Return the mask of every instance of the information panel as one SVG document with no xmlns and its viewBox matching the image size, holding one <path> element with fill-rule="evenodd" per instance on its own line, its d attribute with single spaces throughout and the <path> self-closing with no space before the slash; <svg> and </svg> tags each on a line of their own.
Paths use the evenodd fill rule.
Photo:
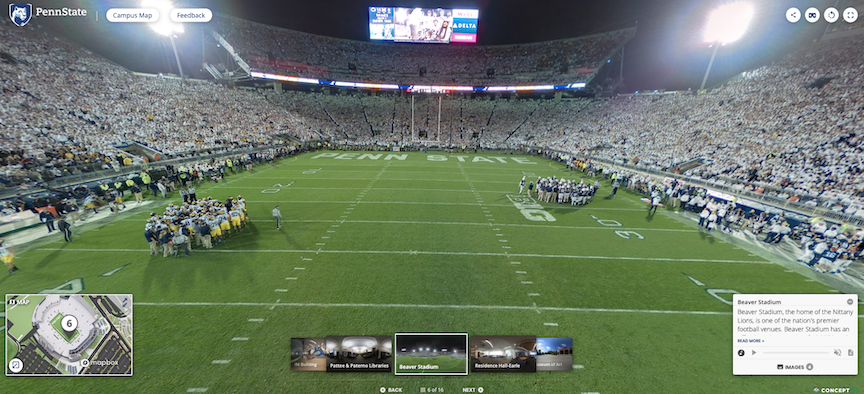
<svg viewBox="0 0 864 394">
<path fill-rule="evenodd" d="M 369 7 L 369 18 L 370 40 L 376 40 L 423 43 L 448 43 L 452 42 L 477 43 L 477 25 L 479 14 L 479 10 L 463 9 L 422 8 L 385 7 Z"/>
<path fill-rule="evenodd" d="M 733 375 L 858 375 L 858 294 L 733 294 Z"/>
</svg>

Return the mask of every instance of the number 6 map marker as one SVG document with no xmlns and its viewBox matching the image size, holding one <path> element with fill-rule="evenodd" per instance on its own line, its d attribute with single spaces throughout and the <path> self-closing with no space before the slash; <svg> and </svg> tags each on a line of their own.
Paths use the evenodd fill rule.
<svg viewBox="0 0 864 394">
<path fill-rule="evenodd" d="M 69 315 L 63 317 L 61 321 L 61 326 L 63 327 L 64 331 L 71 332 L 75 331 L 76 330 L 78 325 L 78 321 L 76 317 Z"/>
</svg>

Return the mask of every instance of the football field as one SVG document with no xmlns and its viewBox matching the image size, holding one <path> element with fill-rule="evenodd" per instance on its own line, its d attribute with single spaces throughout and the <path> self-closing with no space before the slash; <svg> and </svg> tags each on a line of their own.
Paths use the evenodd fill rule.
<svg viewBox="0 0 864 394">
<path fill-rule="evenodd" d="M 538 176 L 577 179 L 583 175 L 538 157 L 492 153 L 460 153 L 311 152 L 229 176 L 223 182 L 198 186 L 198 196 L 220 199 L 241 195 L 248 201 L 249 227 L 210 250 L 193 249 L 191 256 L 177 259 L 150 255 L 142 232 L 150 211 L 161 213 L 168 202 L 181 203 L 179 196 L 83 230 L 69 245 L 60 239 L 18 255 L 19 274 L 0 278 L 2 293 L 74 292 L 134 294 L 134 377 L 125 378 L 2 378 L 2 392 L 121 393 L 253 393 L 332 392 L 377 393 L 380 387 L 402 387 L 416 394 L 421 387 L 444 387 L 448 393 L 462 392 L 463 387 L 484 387 L 486 393 L 522 392 L 677 393 L 812 392 L 813 387 L 864 387 L 857 376 L 733 376 L 731 295 L 735 293 L 831 293 L 832 289 L 702 231 L 663 208 L 650 217 L 640 197 L 622 189 L 610 199 L 608 181 L 587 206 L 532 202 L 518 195 L 518 180 L 535 181 Z M 457 332 L 472 335 L 529 335 L 573 338 L 573 371 L 526 374 L 477 373 L 456 377 L 395 376 L 385 373 L 290 372 L 290 338 L 320 338 L 329 335 L 392 335 L 398 332 Z M 279 231 L 270 213 L 275 205 L 281 206 L 284 227 Z"/>
</svg>

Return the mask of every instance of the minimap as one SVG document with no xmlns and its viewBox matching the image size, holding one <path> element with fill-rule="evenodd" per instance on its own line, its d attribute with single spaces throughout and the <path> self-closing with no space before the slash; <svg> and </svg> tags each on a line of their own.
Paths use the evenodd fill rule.
<svg viewBox="0 0 864 394">
<path fill-rule="evenodd" d="M 132 294 L 110 295 L 56 295 L 32 294 L 28 295 L 6 295 L 5 312 L 6 376 L 54 376 L 109 375 L 132 376 Z"/>
</svg>

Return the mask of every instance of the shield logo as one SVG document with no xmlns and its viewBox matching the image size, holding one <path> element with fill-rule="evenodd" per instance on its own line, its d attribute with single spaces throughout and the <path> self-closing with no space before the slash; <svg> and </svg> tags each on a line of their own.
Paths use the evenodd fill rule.
<svg viewBox="0 0 864 394">
<path fill-rule="evenodd" d="M 20 27 L 24 26 L 31 20 L 32 14 L 32 4 L 9 4 L 9 15 L 14 24 Z"/>
</svg>

